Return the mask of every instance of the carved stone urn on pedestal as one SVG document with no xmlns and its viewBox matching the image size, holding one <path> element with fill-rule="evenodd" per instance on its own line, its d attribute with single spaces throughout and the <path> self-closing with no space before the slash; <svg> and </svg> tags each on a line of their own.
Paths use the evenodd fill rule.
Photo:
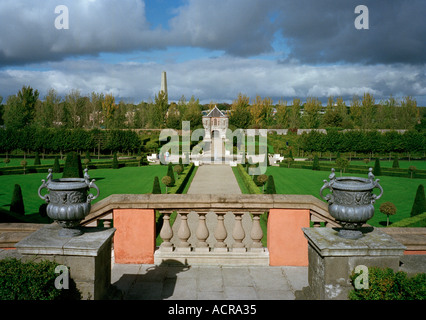
<svg viewBox="0 0 426 320">
<path fill-rule="evenodd" d="M 94 179 L 89 181 L 88 169 L 84 169 L 84 178 L 70 178 L 52 179 L 52 169 L 50 169 L 46 180 L 42 179 L 42 184 L 38 190 L 39 197 L 48 203 L 46 210 L 48 216 L 59 224 L 62 228 L 59 232 L 59 236 L 66 236 L 70 237 L 82 234 L 82 230 L 79 227 L 80 222 L 89 214 L 91 207 L 91 201 L 95 199 L 99 196 L 99 189 L 96 185 Z M 98 191 L 96 195 L 88 194 L 89 188 L 94 188 Z M 40 191 L 44 188 L 48 188 L 49 193 L 43 196 Z"/>
<path fill-rule="evenodd" d="M 374 176 L 372 172 L 372 168 L 369 169 L 368 178 L 350 177 L 336 177 L 334 167 L 329 177 L 330 181 L 324 180 L 324 184 L 320 190 L 321 197 L 328 202 L 328 206 L 330 215 L 335 218 L 342 227 L 338 234 L 343 238 L 352 239 L 357 239 L 362 237 L 361 227 L 368 220 L 372 218 L 374 214 L 374 202 L 379 199 L 383 194 L 383 190 L 379 183 L 379 179 L 374 180 Z M 377 187 L 381 190 L 379 195 L 373 194 L 373 189 Z M 323 192 L 326 188 L 330 189 L 330 193 L 324 196 Z"/>
</svg>

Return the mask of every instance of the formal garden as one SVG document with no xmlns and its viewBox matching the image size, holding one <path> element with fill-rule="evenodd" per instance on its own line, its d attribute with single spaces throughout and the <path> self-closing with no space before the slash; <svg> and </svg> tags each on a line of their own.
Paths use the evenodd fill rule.
<svg viewBox="0 0 426 320">
<path fill-rule="evenodd" d="M 409 131 L 402 134 L 393 131 L 382 133 L 375 132 L 352 131 L 344 132 L 332 130 L 326 134 L 315 131 L 298 135 L 290 132 L 286 135 L 268 134 L 268 151 L 271 156 L 277 152 L 285 158 L 275 166 L 270 166 L 270 162 L 264 177 L 249 177 L 244 180 L 235 166 L 234 171 L 243 193 L 269 193 L 267 178 L 271 175 L 275 181 L 275 193 L 284 194 L 310 194 L 319 198 L 319 188 L 330 173 L 331 168 L 335 168 L 338 174 L 366 177 L 369 167 L 373 167 L 376 178 L 379 178 L 385 191 L 384 196 L 375 204 L 376 212 L 370 223 L 379 227 L 386 226 L 386 216 L 380 212 L 380 204 L 387 202 L 394 203 L 397 213 L 389 219 L 391 224 L 410 217 L 415 196 L 418 188 L 426 183 L 426 163 L 424 156 L 424 135 L 416 131 Z M 81 130 L 49 129 L 47 135 L 37 134 L 31 135 L 25 130 L 1 130 L 3 137 L 2 150 L 7 152 L 0 155 L 0 180 L 2 184 L 0 199 L 1 211 L 9 211 L 16 184 L 20 186 L 26 215 L 38 213 L 43 202 L 37 196 L 37 190 L 48 169 L 53 168 L 54 176 L 60 179 L 68 150 L 78 150 L 82 167 L 88 167 L 91 178 L 95 179 L 101 191 L 100 199 L 115 193 L 152 193 L 154 178 L 158 177 L 161 193 L 175 193 L 177 188 L 170 188 L 162 180 L 164 176 L 169 175 L 167 165 L 148 165 L 147 155 L 157 152 L 168 141 L 159 141 L 159 131 L 145 131 L 141 132 L 117 130 Z M 173 171 L 176 177 L 185 177 L 189 170 L 187 166 L 181 166 L 185 172 Z M 234 152 L 237 152 L 237 139 L 234 137 Z M 23 140 L 30 140 L 31 144 L 21 145 Z M 258 152 L 258 137 L 254 143 Z M 248 164 L 243 164 L 247 173 Z M 192 148 L 197 142 L 190 142 Z M 38 142 L 37 137 L 41 138 L 42 144 Z M 251 183 L 241 183 L 249 179 Z M 177 190 L 181 193 L 185 190 Z"/>
<path fill-rule="evenodd" d="M 49 167 L 53 169 L 53 178 L 61 178 L 69 166 L 77 170 L 77 175 L 82 176 L 82 168 L 89 168 L 90 179 L 94 179 L 101 192 L 98 201 L 113 194 L 186 193 L 197 170 L 193 164 L 187 165 L 180 164 L 166 165 L 147 163 L 147 156 L 153 153 L 158 154 L 161 147 L 170 141 L 159 141 L 160 130 L 144 129 L 171 127 L 178 129 L 182 120 L 191 121 L 191 130 L 201 126 L 201 107 L 193 98 L 189 103 L 183 102 L 169 107 L 160 96 L 152 105 L 141 105 L 132 115 L 147 119 L 146 125 L 139 124 L 134 118 L 131 126 L 125 126 L 124 104 L 116 105 L 116 113 L 109 115 L 106 101 L 93 101 L 93 95 L 90 99 L 77 100 L 88 105 L 102 106 L 101 119 L 90 120 L 90 115 L 86 115 L 84 121 L 71 123 L 77 117 L 68 117 L 68 123 L 62 117 L 50 122 L 49 117 L 39 118 L 45 113 L 37 113 L 37 117 L 26 119 L 14 118 L 19 112 L 13 112 L 13 98 L 6 106 L 4 117 L 6 128 L 0 131 L 0 222 L 15 221 L 45 223 L 51 223 L 45 212 L 46 204 L 36 195 L 42 179 L 46 179 Z M 424 189 L 426 183 L 425 130 L 419 123 L 414 122 L 414 116 L 400 121 L 402 131 L 397 131 L 388 121 L 388 130 L 378 130 L 378 120 L 369 124 L 358 121 L 354 114 L 346 109 L 345 117 L 340 122 L 332 121 L 335 110 L 329 105 L 323 117 L 317 121 L 313 118 L 321 113 L 306 113 L 301 117 L 295 106 L 278 106 L 275 118 L 267 117 L 268 112 L 254 113 L 267 103 L 249 105 L 247 99 L 238 98 L 232 106 L 222 106 L 232 110 L 230 129 L 268 127 L 267 146 L 268 158 L 264 161 L 267 169 L 264 175 L 251 176 L 247 173 L 251 164 L 244 163 L 231 168 L 243 194 L 308 194 L 320 199 L 319 189 L 335 167 L 336 175 L 367 177 L 369 167 L 384 189 L 384 196 L 375 203 L 375 215 L 367 222 L 375 227 L 426 227 L 426 203 Z M 403 274 L 371 270 L 379 283 L 386 282 L 404 287 L 417 286 L 410 281 L 424 281 L 424 274 L 414 280 L 407 280 Z M 390 290 L 372 286 L 373 291 L 352 294 L 351 299 L 422 298 L 425 295 L 386 295 Z M 69 108 L 74 104 L 69 96 L 65 102 L 38 102 L 38 107 Z M 157 117 L 171 108 L 179 109 L 181 116 L 164 123 L 164 117 Z M 260 223 L 264 234 L 262 242 L 266 247 L 267 215 L 262 215 Z M 242 150 L 235 136 L 233 143 L 233 153 L 247 151 L 248 141 Z M 325 125 L 323 130 L 305 130 L 301 135 L 297 128 L 320 128 L 321 124 Z M 278 134 L 272 129 L 288 127 L 286 134 Z M 161 227 L 162 217 L 157 213 L 157 234 Z M 31 273 L 32 265 L 22 269 L 23 274 Z M 297 108 L 309 111 L 309 102 Z M 254 142 L 256 155 L 259 151 L 259 139 Z M 280 155 L 280 161 L 273 165 L 274 155 Z M 77 163 L 69 164 L 69 159 L 78 159 Z M 191 150 L 198 142 L 191 141 Z M 157 236 L 157 246 L 163 241 Z M 132 106 L 126 105 L 127 111 L 131 110 Z M 48 270 L 55 266 L 45 265 Z M 22 92 L 29 95 L 28 88 Z M 12 261 L 12 268 L 22 268 L 14 265 Z M 171 224 L 176 215 L 171 216 Z M 16 280 L 21 273 L 16 272 Z M 425 112 L 420 111 L 424 119 Z"/>
<path fill-rule="evenodd" d="M 17 149 L 9 153 L 0 166 L 2 190 L 0 194 L 0 212 L 3 218 L 10 214 L 21 221 L 51 223 L 43 211 L 44 204 L 37 195 L 37 190 L 47 173 L 48 168 L 54 168 L 53 178 L 61 178 L 69 165 L 67 159 L 74 158 L 78 160 L 77 164 L 72 165 L 81 177 L 81 170 L 87 166 L 91 178 L 95 180 L 101 191 L 101 195 L 96 202 L 112 194 L 161 193 L 186 193 L 197 170 L 196 166 L 178 164 L 172 165 L 150 164 L 146 163 L 146 157 L 149 152 L 156 152 L 161 144 L 155 140 L 159 136 L 155 135 L 143 141 L 140 149 L 134 152 L 110 150 L 99 153 L 92 151 L 51 154 L 25 153 Z M 421 214 L 425 207 L 424 192 L 419 196 L 420 210 L 413 215 L 412 211 L 419 187 L 426 183 L 424 176 L 426 171 L 424 158 L 417 152 L 411 155 L 410 159 L 405 155 L 364 154 L 351 155 L 346 152 L 328 154 L 320 158 L 317 152 L 309 153 L 301 149 L 295 152 L 298 157 L 302 152 L 305 157 L 295 161 L 292 154 L 294 148 L 290 148 L 282 141 L 280 145 L 285 145 L 284 160 L 273 166 L 268 160 L 265 175 L 249 176 L 247 172 L 250 164 L 238 164 L 233 171 L 242 193 L 271 194 L 309 194 L 319 198 L 319 190 L 323 182 L 328 176 L 332 167 L 336 168 L 337 174 L 366 177 L 369 167 L 373 167 L 376 175 L 385 191 L 384 195 L 375 205 L 375 215 L 368 223 L 377 227 L 386 227 L 388 217 L 392 226 L 424 227 L 426 219 L 425 214 Z M 350 299 L 420 299 L 423 294 L 416 289 L 412 292 L 405 291 L 389 294 L 390 290 L 383 290 L 372 283 L 372 288 L 367 292 L 352 291 Z M 371 269 L 372 274 L 377 275 L 379 281 L 390 283 L 390 289 L 401 283 L 404 287 L 411 286 L 418 287 L 414 282 L 423 281 L 424 275 L 420 275 L 414 278 L 407 278 L 405 273 Z M 381 207 L 382 203 L 393 203 L 396 209 L 396 214 L 387 217 Z M 271 135 L 268 147 L 271 157 L 275 152 L 277 136 Z M 263 215 L 260 223 L 265 236 L 267 232 L 267 215 Z M 159 233 L 162 216 L 157 214 Z M 346 159 L 345 165 L 339 168 L 340 159 Z M 157 236 L 157 245 L 161 245 L 161 238 Z M 266 247 L 266 235 L 261 241 Z M 47 298 L 34 295 L 34 299 Z M 25 272 L 27 266 L 19 266 Z M 351 161 L 347 160 L 347 156 L 352 156 Z M 15 202 L 22 203 L 22 207 Z"/>
</svg>

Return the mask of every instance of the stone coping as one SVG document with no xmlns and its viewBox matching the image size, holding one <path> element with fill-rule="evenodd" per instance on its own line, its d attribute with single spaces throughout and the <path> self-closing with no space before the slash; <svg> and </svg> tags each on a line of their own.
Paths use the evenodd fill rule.
<svg viewBox="0 0 426 320">
<path fill-rule="evenodd" d="M 318 213 L 327 218 L 327 220 L 336 221 L 328 212 L 328 204 L 317 198 L 311 195 L 292 195 L 276 194 L 272 195 L 260 194 L 173 194 L 113 194 L 92 205 L 91 213 L 82 221 L 81 225 L 86 225 L 114 209 L 136 209 L 175 210 L 187 210 L 223 211 L 266 211 L 273 208 L 282 209 L 309 209 Z"/>
<path fill-rule="evenodd" d="M 20 254 L 49 255 L 60 255 L 83 256 L 97 256 L 103 245 L 113 236 L 115 229 L 113 228 L 95 228 L 85 227 L 83 235 L 72 237 L 62 237 L 57 234 L 61 228 L 61 227 L 55 223 L 46 226 L 36 231 L 16 244 L 16 248 Z"/>
<path fill-rule="evenodd" d="M 363 229 L 363 237 L 356 240 L 346 239 L 339 237 L 337 228 L 303 228 L 303 231 L 311 247 L 315 249 L 321 256 L 384 256 L 382 255 L 391 256 L 402 255 L 406 247 L 387 234 L 381 231 L 377 228 L 367 227 Z"/>
<path fill-rule="evenodd" d="M 426 227 L 388 227 L 386 228 L 380 228 L 384 233 L 388 234 L 398 241 L 402 243 L 407 247 L 407 251 L 426 251 Z"/>
</svg>

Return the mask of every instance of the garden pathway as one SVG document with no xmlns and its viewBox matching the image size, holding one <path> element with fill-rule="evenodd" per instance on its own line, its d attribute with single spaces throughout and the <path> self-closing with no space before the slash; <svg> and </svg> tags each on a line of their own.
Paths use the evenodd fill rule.
<svg viewBox="0 0 426 320">
<path fill-rule="evenodd" d="M 242 194 L 240 189 L 237 181 L 233 173 L 232 168 L 228 165 L 215 165 L 205 165 L 198 167 L 196 174 L 188 190 L 188 194 Z"/>
</svg>

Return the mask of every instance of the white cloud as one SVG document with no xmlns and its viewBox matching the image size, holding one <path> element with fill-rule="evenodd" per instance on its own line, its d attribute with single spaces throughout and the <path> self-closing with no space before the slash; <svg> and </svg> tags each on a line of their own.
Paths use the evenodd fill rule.
<svg viewBox="0 0 426 320">
<path fill-rule="evenodd" d="M 188 100 L 192 95 L 207 103 L 212 100 L 231 102 L 241 92 L 253 98 L 257 94 L 271 97 L 276 101 L 281 98 L 290 100 L 296 97 L 304 99 L 308 96 L 315 96 L 325 101 L 328 95 L 350 97 L 354 94 L 362 95 L 366 91 L 372 92 L 376 98 L 403 95 L 416 96 L 420 105 L 426 105 L 426 66 L 418 56 L 424 42 L 420 36 L 425 27 L 410 26 L 409 21 L 419 22 L 419 14 L 412 14 L 413 9 L 405 8 L 404 15 L 397 12 L 402 3 L 395 8 L 382 7 L 390 17 L 398 17 L 398 24 L 389 30 L 394 30 L 404 25 L 397 37 L 384 37 L 386 29 L 379 24 L 388 16 L 377 17 L 378 10 L 371 10 L 371 30 L 362 34 L 365 40 L 361 41 L 360 36 L 353 27 L 353 0 L 347 3 L 331 0 L 324 6 L 315 1 L 253 0 L 214 1 L 188 0 L 176 9 L 166 28 L 159 27 L 153 28 L 146 16 L 145 0 L 106 0 L 98 1 L 76 0 L 1 0 L 0 6 L 0 94 L 4 97 L 15 93 L 24 85 L 30 85 L 45 94 L 49 88 L 56 88 L 62 97 L 72 89 L 80 89 L 84 95 L 93 91 L 113 93 L 118 98 L 129 98 L 136 102 L 151 99 L 159 91 L 161 71 L 167 70 L 170 100 L 178 100 L 183 94 Z M 56 30 L 54 26 L 55 15 L 54 10 L 57 5 L 68 5 L 70 15 L 70 30 Z M 362 64 L 363 58 L 378 63 L 382 57 L 387 64 Z M 319 60 L 331 63 L 319 65 L 303 64 Z M 368 4 L 377 9 L 381 4 L 368 0 Z M 417 9 L 425 6 L 418 0 L 413 0 Z M 277 59 L 283 53 L 284 64 L 270 59 Z M 126 52 L 126 57 L 113 54 Z M 273 44 L 276 51 L 270 53 Z M 109 51 L 109 58 L 103 59 Z M 214 59 L 204 57 L 219 56 Z M 351 61 L 345 65 L 341 61 Z M 407 46 L 404 41 L 414 45 Z M 406 61 L 399 64 L 394 61 Z"/>
<path fill-rule="evenodd" d="M 83 95 L 93 91 L 114 94 L 117 99 L 125 99 L 136 102 L 152 100 L 160 88 L 161 71 L 166 70 L 168 79 L 169 101 L 178 101 L 183 94 L 187 100 L 193 95 L 203 103 L 215 102 L 232 102 L 240 92 L 253 99 L 257 94 L 263 97 L 271 97 L 276 103 L 279 99 L 290 100 L 296 97 L 304 99 L 309 96 L 317 97 L 325 102 L 329 95 L 341 96 L 349 100 L 355 94 L 361 96 L 365 92 L 373 93 L 377 102 L 390 96 L 407 95 L 416 96 L 420 105 L 426 105 L 425 93 L 426 79 L 420 76 L 426 72 L 426 65 L 421 68 L 407 65 L 373 66 L 348 65 L 318 66 L 279 63 L 272 61 L 240 58 L 226 56 L 214 59 L 203 59 L 167 64 L 129 62 L 113 64 L 103 63 L 96 60 L 85 60 L 47 63 L 42 70 L 20 70 L 9 69 L 0 71 L 0 95 L 14 94 L 24 85 L 30 85 L 41 92 L 42 98 L 52 86 L 63 97 L 72 89 L 79 89 Z"/>
</svg>

